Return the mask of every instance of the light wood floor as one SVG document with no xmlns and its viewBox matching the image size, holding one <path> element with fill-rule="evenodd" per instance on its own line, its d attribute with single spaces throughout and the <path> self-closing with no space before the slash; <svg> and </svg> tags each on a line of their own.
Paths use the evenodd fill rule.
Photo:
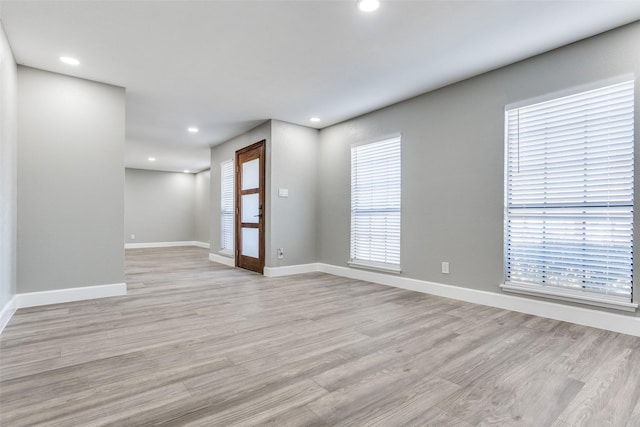
<svg viewBox="0 0 640 427">
<path fill-rule="evenodd" d="M 128 249 L 127 270 L 128 296 L 18 310 L 0 338 L 0 425 L 5 426 L 186 426 L 268 425 L 273 426 L 640 426 L 640 338 L 318 273 L 272 279 L 207 261 L 207 250 L 196 248 Z"/>
</svg>

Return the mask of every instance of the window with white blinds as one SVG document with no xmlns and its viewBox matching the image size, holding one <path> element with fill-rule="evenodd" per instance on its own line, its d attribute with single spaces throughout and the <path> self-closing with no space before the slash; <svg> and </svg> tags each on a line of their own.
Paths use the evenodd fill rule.
<svg viewBox="0 0 640 427">
<path fill-rule="evenodd" d="M 221 251 L 233 253 L 234 245 L 234 180 L 235 180 L 233 159 L 221 163 Z"/>
<path fill-rule="evenodd" d="M 634 81 L 621 83 L 547 101 L 506 110 L 505 257 L 505 289 L 510 290 L 537 290 L 548 295 L 574 299 L 589 303 L 633 306 L 634 96 Z"/>
<path fill-rule="evenodd" d="M 400 272 L 400 234 L 401 212 L 401 143 L 400 136 L 369 144 L 353 146 L 351 150 L 351 244 L 350 265 L 386 270 L 396 272 Z"/>
</svg>

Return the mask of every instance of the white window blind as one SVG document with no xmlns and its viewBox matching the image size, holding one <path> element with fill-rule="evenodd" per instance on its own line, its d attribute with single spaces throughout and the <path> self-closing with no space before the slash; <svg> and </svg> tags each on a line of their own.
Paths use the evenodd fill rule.
<svg viewBox="0 0 640 427">
<path fill-rule="evenodd" d="M 401 143 L 400 136 L 369 144 L 353 146 L 351 150 L 351 245 L 350 264 L 399 272 L 400 268 L 400 233 L 401 211 Z"/>
<path fill-rule="evenodd" d="M 227 252 L 233 252 L 234 246 L 234 183 L 235 177 L 233 160 L 229 160 L 221 163 L 221 250 Z"/>
<path fill-rule="evenodd" d="M 631 303 L 633 299 L 633 218 L 634 132 L 634 81 L 629 81 L 548 101 L 506 110 L 505 265 L 505 285 L 551 290 L 548 294 L 593 301 Z"/>
</svg>

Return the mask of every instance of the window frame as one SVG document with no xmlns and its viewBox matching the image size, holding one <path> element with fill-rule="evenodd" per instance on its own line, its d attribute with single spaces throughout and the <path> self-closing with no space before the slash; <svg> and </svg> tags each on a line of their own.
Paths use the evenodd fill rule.
<svg viewBox="0 0 640 427">
<path fill-rule="evenodd" d="M 234 227 L 235 221 L 235 163 L 233 159 L 229 159 L 220 163 L 220 187 L 221 191 L 220 204 L 220 248 L 219 253 L 223 255 L 233 257 L 235 248 L 235 231 Z M 229 187 L 227 190 L 231 193 L 225 193 L 225 183 L 226 185 L 225 172 L 230 173 L 226 168 L 231 168 Z M 225 220 L 230 216 L 231 230 L 225 229 Z M 230 248 L 225 247 L 225 242 L 228 238 L 233 246 Z M 231 205 L 227 206 L 229 197 L 231 200 Z"/>
<path fill-rule="evenodd" d="M 632 188 L 629 202 L 623 205 L 630 209 L 631 223 L 629 232 L 631 260 L 629 266 L 631 277 L 631 285 L 629 301 L 625 301 L 620 297 L 597 292 L 566 288 L 555 286 L 547 286 L 527 282 L 507 281 L 510 275 L 508 266 L 510 254 L 509 244 L 511 237 L 509 229 L 510 207 L 509 202 L 510 162 L 509 117 L 508 112 L 549 102 L 561 101 L 564 97 L 582 96 L 592 91 L 608 89 L 612 86 L 626 84 L 631 84 L 632 100 L 631 108 L 635 110 L 635 79 L 631 74 L 614 78 L 560 92 L 553 93 L 505 106 L 504 167 L 504 233 L 503 240 L 504 246 L 503 261 L 504 273 L 503 282 L 500 286 L 502 290 L 512 292 L 529 295 L 550 297 L 556 299 L 629 311 L 635 311 L 638 306 L 633 290 L 633 236 L 634 228 L 635 162 L 633 152 L 631 156 L 632 163 L 630 181 Z M 635 128 L 631 140 L 632 150 L 635 150 Z M 585 207 L 581 218 L 588 218 L 587 208 Z M 583 207 L 579 204 L 565 207 L 566 209 Z M 614 204 L 608 204 L 606 209 L 612 209 Z M 634 128 L 636 123 L 632 118 L 631 123 Z M 520 122 L 517 127 L 520 131 Z M 581 266 L 587 267 L 588 263 Z M 591 180 L 592 175 L 588 175 Z"/>
<path fill-rule="evenodd" d="M 401 224 L 402 212 L 401 208 L 402 170 L 402 151 L 401 134 L 393 134 L 373 140 L 354 144 L 350 147 L 351 161 L 350 200 L 350 248 L 348 266 L 356 268 L 374 270 L 388 273 L 401 274 Z M 399 194 L 399 198 L 397 202 L 397 207 L 386 205 L 376 206 L 376 208 L 360 209 L 355 204 L 355 189 L 356 170 L 354 170 L 354 164 L 358 160 L 354 158 L 354 153 L 366 146 L 370 146 L 384 143 L 397 144 L 397 157 L 398 166 L 397 175 L 393 177 L 397 182 Z M 392 263 L 371 259 L 375 257 L 363 258 L 357 256 L 362 254 L 357 251 L 356 223 L 359 211 L 371 213 L 372 209 L 378 212 L 383 211 L 397 213 L 397 233 L 393 233 L 397 242 L 397 263 Z M 390 234 L 389 231 L 385 231 L 386 235 Z M 385 259 L 387 251 L 385 246 Z"/>
</svg>

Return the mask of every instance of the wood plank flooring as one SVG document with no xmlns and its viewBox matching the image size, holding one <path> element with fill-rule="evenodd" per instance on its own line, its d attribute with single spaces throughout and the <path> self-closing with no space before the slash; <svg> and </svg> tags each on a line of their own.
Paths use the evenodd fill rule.
<svg viewBox="0 0 640 427">
<path fill-rule="evenodd" d="M 127 249 L 126 264 L 127 296 L 18 310 L 0 338 L 0 425 L 5 426 L 356 426 L 640 426 L 640 338 L 318 273 L 272 279 L 207 261 L 206 249 L 194 248 Z"/>
</svg>

